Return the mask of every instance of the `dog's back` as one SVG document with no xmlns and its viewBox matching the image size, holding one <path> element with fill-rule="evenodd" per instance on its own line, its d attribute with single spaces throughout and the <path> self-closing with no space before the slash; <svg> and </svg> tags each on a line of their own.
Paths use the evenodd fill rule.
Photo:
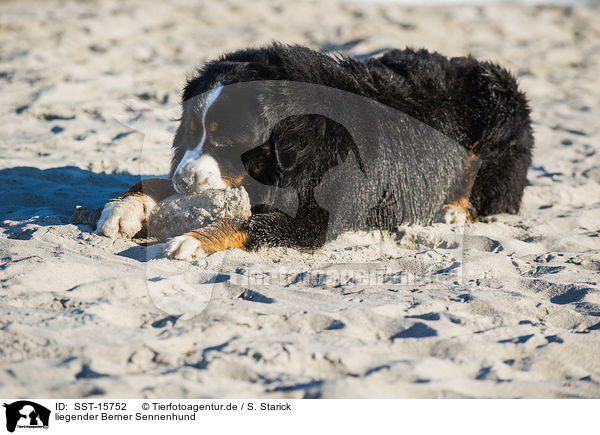
<svg viewBox="0 0 600 435">
<path fill-rule="evenodd" d="M 385 91 L 377 97 L 379 101 L 404 112 L 422 121 L 458 142 L 482 160 L 470 197 L 471 202 L 481 216 L 503 212 L 514 213 L 518 211 L 523 190 L 526 184 L 526 174 L 531 162 L 533 143 L 529 106 L 525 95 L 519 91 L 515 78 L 506 70 L 492 63 L 478 61 L 471 57 L 448 58 L 425 50 L 392 50 L 375 59 L 368 59 L 366 63 L 376 82 L 390 84 L 379 87 Z"/>
</svg>

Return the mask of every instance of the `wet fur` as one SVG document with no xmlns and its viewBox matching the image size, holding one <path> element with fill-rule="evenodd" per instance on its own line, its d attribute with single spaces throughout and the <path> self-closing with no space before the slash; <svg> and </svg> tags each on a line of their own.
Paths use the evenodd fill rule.
<svg viewBox="0 0 600 435">
<path fill-rule="evenodd" d="M 183 93 L 184 102 L 217 86 L 259 80 L 279 80 L 303 82 L 333 87 L 375 100 L 407 114 L 438 130 L 454 140 L 464 149 L 429 149 L 423 143 L 423 151 L 443 163 L 448 157 L 466 150 L 483 160 L 467 199 L 477 216 L 518 212 L 531 156 L 533 141 L 528 103 L 512 75 L 500 66 L 468 57 L 449 58 L 423 50 L 389 50 L 379 57 L 360 61 L 340 56 L 334 57 L 302 47 L 276 44 L 267 47 L 236 51 L 206 64 L 186 86 Z M 267 104 L 262 105 L 244 140 L 255 148 L 244 155 L 246 174 L 265 184 L 294 187 L 300 196 L 297 216 L 290 216 L 267 205 L 253 203 L 253 217 L 240 224 L 240 230 L 248 234 L 246 247 L 271 246 L 318 247 L 325 241 L 328 212 L 320 207 L 311 195 L 321 176 L 333 165 L 339 155 L 347 155 L 353 140 L 343 126 L 320 115 L 294 116 L 281 121 L 267 138 L 260 134 L 261 117 L 278 116 Z M 403 195 L 386 205 L 381 196 L 373 197 L 371 203 L 358 202 L 347 207 L 370 207 L 373 217 L 369 226 L 390 229 L 400 224 L 432 221 L 436 210 L 459 198 L 451 198 L 449 192 L 440 195 L 403 185 Z M 391 176 L 400 171 L 408 175 L 427 171 L 428 182 L 449 190 L 445 170 L 417 167 L 403 167 L 402 154 L 388 162 Z M 189 136 L 188 118 L 185 112 L 174 141 L 171 177 L 186 150 L 194 145 Z M 226 172 L 231 163 L 220 157 L 208 139 L 204 146 Z M 424 215 L 407 213 L 403 203 L 409 198 L 411 207 L 423 205 Z M 386 148 L 386 142 L 373 145 Z"/>
<path fill-rule="evenodd" d="M 351 199 L 343 208 L 367 207 L 369 212 L 368 226 L 392 230 L 398 224 L 429 223 L 444 206 L 457 202 L 470 205 L 470 212 L 480 216 L 518 212 L 529 166 L 533 144 L 529 107 L 525 95 L 519 91 L 515 78 L 506 70 L 497 65 L 467 57 L 448 58 L 425 50 L 391 50 L 378 57 L 360 61 L 340 56 L 334 57 L 304 47 L 274 44 L 267 47 L 242 50 L 227 54 L 203 66 L 183 90 L 183 103 L 219 85 L 261 80 L 279 80 L 310 83 L 332 87 L 366 97 L 410 115 L 453 139 L 458 144 L 445 150 L 424 142 L 416 152 L 439 164 L 435 167 L 409 164 L 403 158 L 410 144 L 394 143 L 394 137 L 383 138 L 373 145 L 385 150 L 401 151 L 385 161 L 385 174 L 395 188 L 383 195 L 353 179 L 355 191 L 371 195 L 369 201 Z M 228 224 L 229 232 L 247 249 L 266 246 L 318 247 L 325 242 L 329 213 L 315 201 L 313 192 L 322 175 L 348 156 L 354 145 L 352 138 L 343 126 L 321 115 L 292 116 L 281 121 L 265 136 L 261 129 L 269 117 L 277 118 L 277 107 L 270 107 L 267 98 L 251 114 L 243 138 L 235 138 L 254 147 L 242 155 L 243 172 L 238 162 L 226 161 L 208 137 L 203 149 L 216 159 L 223 174 L 242 183 L 251 177 L 267 185 L 294 188 L 298 193 L 298 213 L 293 217 L 267 204 L 253 201 L 253 193 L 249 192 L 254 214 L 247 220 Z M 194 114 L 184 111 L 173 144 L 173 155 L 169 180 L 159 180 L 160 186 L 135 186 L 126 194 L 143 193 L 157 201 L 172 193 L 172 177 L 184 154 L 196 144 L 191 129 Z M 466 151 L 483 162 L 473 182 L 473 175 L 453 162 Z M 455 182 L 448 177 L 463 178 L 471 190 L 460 195 L 452 192 Z M 410 183 L 411 177 L 426 177 L 428 189 Z"/>
</svg>

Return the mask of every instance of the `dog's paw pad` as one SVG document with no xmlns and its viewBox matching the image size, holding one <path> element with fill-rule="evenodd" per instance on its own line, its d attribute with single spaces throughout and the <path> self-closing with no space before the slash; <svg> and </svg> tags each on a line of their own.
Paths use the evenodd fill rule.
<svg viewBox="0 0 600 435">
<path fill-rule="evenodd" d="M 96 233 L 112 238 L 130 238 L 141 231 L 148 216 L 148 212 L 155 203 L 151 198 L 145 195 L 138 196 L 128 196 L 122 199 L 111 201 L 105 205 L 97 224 Z"/>
<path fill-rule="evenodd" d="M 200 242 L 194 237 L 187 235 L 183 235 L 172 238 L 168 241 L 165 250 L 165 254 L 170 258 L 187 261 L 191 261 L 193 258 L 202 257 L 205 255 L 200 246 Z"/>
</svg>

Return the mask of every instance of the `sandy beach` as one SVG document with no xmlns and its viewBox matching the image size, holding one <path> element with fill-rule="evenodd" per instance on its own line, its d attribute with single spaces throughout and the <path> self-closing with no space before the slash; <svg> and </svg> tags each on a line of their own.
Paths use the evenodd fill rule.
<svg viewBox="0 0 600 435">
<path fill-rule="evenodd" d="M 406 398 L 600 398 L 600 8 L 596 6 L 501 5 L 423 6 L 344 2 L 147 1 L 2 1 L 0 20 L 0 397 L 144 397 L 213 398 L 240 397 L 339 398 L 401 397 Z M 129 240 L 114 240 L 94 234 L 89 226 L 69 223 L 76 206 L 98 207 L 144 177 L 167 174 L 182 85 L 201 63 L 229 50 L 266 44 L 274 40 L 299 45 L 361 57 L 387 48 L 422 47 L 451 56 L 471 55 L 503 64 L 516 74 L 531 103 L 536 145 L 520 214 L 498 215 L 473 224 L 402 227 L 393 233 L 347 233 L 313 253 L 280 248 L 249 252 L 230 250 L 190 263 L 160 257 L 161 245 L 141 246 Z"/>
</svg>

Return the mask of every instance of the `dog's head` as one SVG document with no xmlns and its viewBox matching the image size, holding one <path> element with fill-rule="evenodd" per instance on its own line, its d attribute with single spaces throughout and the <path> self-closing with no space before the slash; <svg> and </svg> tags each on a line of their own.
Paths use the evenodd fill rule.
<svg viewBox="0 0 600 435">
<path fill-rule="evenodd" d="M 193 193 L 203 189 L 242 185 L 247 190 L 253 206 L 266 198 L 269 203 L 277 188 L 293 188 L 300 193 L 316 186 L 326 171 L 345 159 L 353 142 L 345 125 L 367 133 L 375 129 L 373 110 L 365 110 L 364 100 L 351 93 L 310 82 L 315 77 L 297 77 L 288 71 L 304 70 L 305 58 L 288 60 L 296 69 L 284 68 L 278 55 L 285 47 L 272 47 L 271 49 L 229 54 L 206 65 L 195 78 L 188 82 L 183 94 L 183 112 L 173 145 L 174 151 L 170 173 L 175 189 L 181 193 Z M 327 58 L 322 56 L 311 60 L 319 67 Z"/>
<path fill-rule="evenodd" d="M 171 167 L 171 175 L 175 189 L 180 193 L 194 193 L 207 188 L 245 187 L 253 204 L 268 200 L 273 195 L 273 187 L 289 187 L 294 184 L 294 175 L 302 165 L 302 156 L 299 151 L 314 147 L 315 135 L 307 131 L 309 124 L 311 129 L 318 129 L 320 124 L 306 118 L 312 115 L 284 116 L 279 109 L 286 105 L 283 101 L 284 86 L 276 85 L 267 81 L 253 81 L 225 84 L 219 83 L 206 87 L 186 88 L 182 117 L 174 141 L 174 154 Z"/>
<path fill-rule="evenodd" d="M 241 158 L 243 153 L 264 143 L 266 135 L 255 96 L 250 98 L 237 90 L 236 86 L 225 86 L 219 83 L 207 90 L 199 93 L 184 101 L 182 117 L 174 142 L 174 156 L 172 162 L 171 173 L 175 189 L 181 193 L 192 193 L 207 188 L 221 188 L 241 185 L 248 172 Z"/>
</svg>

